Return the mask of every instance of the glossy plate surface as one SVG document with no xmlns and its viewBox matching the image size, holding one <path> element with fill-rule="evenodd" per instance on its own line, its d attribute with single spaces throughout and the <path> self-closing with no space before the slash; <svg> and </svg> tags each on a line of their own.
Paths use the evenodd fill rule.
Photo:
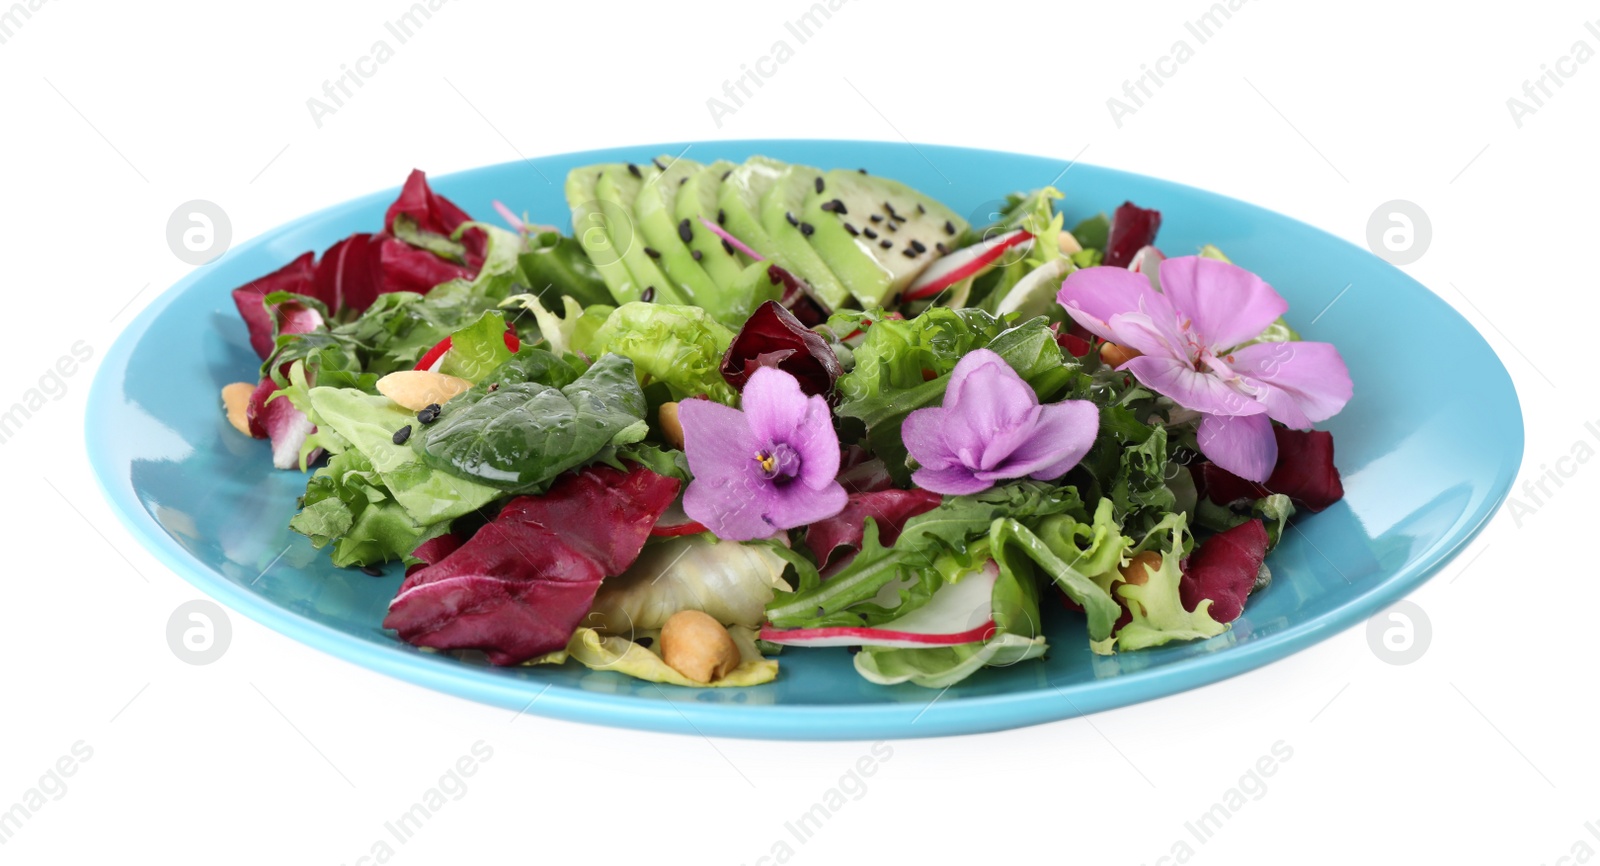
<svg viewBox="0 0 1600 866">
<path fill-rule="evenodd" d="M 1321 514 L 1302 516 L 1269 560 L 1276 580 L 1251 601 L 1231 631 L 1211 640 L 1107 657 L 1090 654 L 1082 623 L 1046 601 L 1049 659 L 984 671 L 940 696 L 915 686 L 879 687 L 856 676 L 845 649 L 786 651 L 776 683 L 744 690 L 694 690 L 654 685 L 577 666 L 499 669 L 414 650 L 378 625 L 401 577 L 398 565 L 380 579 L 336 567 L 287 526 L 305 477 L 272 469 L 267 446 L 232 431 L 218 407 L 221 385 L 255 378 L 258 365 L 228 292 L 311 248 L 320 251 L 352 232 L 377 230 L 395 190 L 378 193 L 312 214 L 239 246 L 172 287 L 136 319 L 101 362 L 87 409 L 88 454 L 107 497 L 133 534 L 178 574 L 237 611 L 326 652 L 413 683 L 499 706 L 531 712 L 597 724 L 736 737 L 831 739 L 931 736 L 996 730 L 1061 719 L 1172 694 L 1259 667 L 1360 623 L 1430 577 L 1477 533 L 1505 497 L 1523 455 L 1522 420 L 1513 384 L 1493 351 L 1466 321 L 1421 285 L 1368 252 L 1284 216 L 1197 189 L 1087 165 L 1075 165 L 1062 179 L 1067 224 L 1130 200 L 1164 213 L 1159 245 L 1172 256 L 1212 243 L 1275 286 L 1291 303 L 1290 318 L 1307 339 L 1338 343 L 1355 380 L 1355 398 L 1331 423 L 1347 498 Z M 1061 175 L 1064 159 L 895 143 L 775 140 L 693 144 L 688 158 L 742 160 L 753 153 L 825 167 L 862 167 L 917 187 L 983 224 L 1006 191 L 1040 187 Z M 560 155 L 430 178 L 434 188 L 480 219 L 491 220 L 496 197 L 539 223 L 570 224 L 560 185 L 570 167 L 682 152 L 679 143 Z"/>
</svg>

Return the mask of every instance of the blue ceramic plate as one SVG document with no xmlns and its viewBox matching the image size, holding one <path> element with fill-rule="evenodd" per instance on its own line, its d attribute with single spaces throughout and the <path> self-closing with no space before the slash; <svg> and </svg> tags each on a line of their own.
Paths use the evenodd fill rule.
<svg viewBox="0 0 1600 866">
<path fill-rule="evenodd" d="M 1340 345 L 1355 382 L 1355 398 L 1331 423 L 1347 498 L 1321 514 L 1302 516 L 1269 561 L 1276 578 L 1226 634 L 1207 641 L 1105 657 L 1090 654 L 1082 623 L 1063 613 L 1048 622 L 1049 659 L 983 671 L 942 695 L 910 685 L 882 688 L 857 677 L 845 649 L 784 652 L 778 681 L 748 690 L 697 690 L 663 687 L 577 666 L 499 669 L 414 650 L 379 627 L 400 578 L 398 566 L 382 579 L 338 568 L 286 526 L 305 478 L 271 468 L 267 448 L 232 431 L 218 409 L 221 385 L 254 378 L 258 365 L 228 291 L 353 232 L 378 228 L 395 191 L 378 193 L 312 214 L 241 245 L 172 287 L 127 329 L 101 363 L 87 409 L 88 455 L 112 505 L 135 536 L 176 572 L 225 604 L 300 641 L 385 674 L 475 700 L 577 721 L 667 731 L 756 738 L 837 739 L 927 736 L 989 731 L 1057 720 L 1173 694 L 1265 665 L 1357 624 L 1417 587 L 1467 544 L 1507 495 L 1524 448 L 1521 415 L 1513 384 L 1492 350 L 1466 321 L 1417 282 L 1365 251 L 1287 217 L 1198 189 L 1105 169 L 1044 157 L 954 148 L 866 142 L 777 140 L 694 144 L 688 156 L 703 161 L 759 154 L 826 167 L 859 167 L 912 184 L 983 223 L 990 204 L 1007 191 L 1040 187 L 1060 177 L 1068 223 L 1131 200 L 1164 213 L 1159 244 L 1171 255 L 1212 243 L 1274 285 L 1292 304 L 1291 317 L 1306 338 Z M 479 218 L 491 219 L 496 198 L 544 223 L 568 224 L 561 181 L 573 166 L 680 153 L 679 143 L 552 156 L 432 178 L 434 187 Z"/>
</svg>

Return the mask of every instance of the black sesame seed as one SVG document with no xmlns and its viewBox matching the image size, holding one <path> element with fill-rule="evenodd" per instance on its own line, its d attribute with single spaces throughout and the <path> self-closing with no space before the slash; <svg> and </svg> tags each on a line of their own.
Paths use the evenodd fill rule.
<svg viewBox="0 0 1600 866">
<path fill-rule="evenodd" d="M 731 173 L 731 169 L 724 172 L 721 176 L 720 180 L 724 181 L 728 178 Z"/>
<path fill-rule="evenodd" d="M 735 255 L 735 249 L 727 239 L 722 239 L 721 244 L 722 246 L 729 255 Z"/>
<path fill-rule="evenodd" d="M 919 203 L 917 205 L 917 210 L 919 214 L 926 214 L 926 210 L 923 204 Z"/>
<path fill-rule="evenodd" d="M 882 222 L 884 218 L 881 214 L 872 214 L 868 218 L 873 222 Z"/>
<path fill-rule="evenodd" d="M 943 226 L 945 233 L 949 236 L 955 235 L 956 231 L 954 226 L 950 221 L 946 221 Z"/>
<path fill-rule="evenodd" d="M 370 566 L 361 566 L 359 570 L 366 575 L 374 577 L 380 577 L 384 575 L 384 571 L 380 567 Z"/>
<path fill-rule="evenodd" d="M 949 251 L 943 242 L 936 242 L 935 247 L 936 251 L 942 255 L 947 255 Z"/>
<path fill-rule="evenodd" d="M 694 261 L 698 262 L 702 260 L 703 256 L 702 252 L 699 250 L 692 250 L 691 255 Z"/>
<path fill-rule="evenodd" d="M 857 170 L 860 174 L 864 175 L 868 174 L 867 170 L 864 168 L 858 168 Z"/>
<path fill-rule="evenodd" d="M 919 254 L 925 252 L 927 248 L 923 243 L 914 239 L 909 242 L 909 246 Z"/>
<path fill-rule="evenodd" d="M 869 227 L 864 229 L 863 233 L 867 238 L 876 240 L 879 236 L 878 233 Z"/>
<path fill-rule="evenodd" d="M 891 248 L 893 244 L 891 240 L 886 239 L 879 242 L 879 246 L 886 250 Z"/>
<path fill-rule="evenodd" d="M 653 639 L 646 636 L 637 638 L 634 642 L 641 647 L 648 649 L 653 643 Z"/>
<path fill-rule="evenodd" d="M 716 222 L 720 225 L 725 225 L 725 212 L 723 209 L 719 209 L 716 218 Z"/>
<path fill-rule="evenodd" d="M 843 224 L 846 231 L 853 236 L 857 236 L 861 233 L 854 226 L 847 222 Z"/>
<path fill-rule="evenodd" d="M 824 191 L 824 182 L 823 177 L 819 176 L 814 179 L 814 187 L 816 192 L 820 194 Z"/>
<path fill-rule="evenodd" d="M 799 222 L 792 212 L 786 212 L 785 217 L 791 226 L 798 226 Z"/>
<path fill-rule="evenodd" d="M 835 213 L 839 215 L 845 215 L 849 212 L 841 199 L 834 199 L 821 205 L 821 209 Z"/>
<path fill-rule="evenodd" d="M 687 182 L 688 178 L 689 177 L 685 176 L 679 178 L 678 182 L 680 186 Z"/>
<path fill-rule="evenodd" d="M 649 303 L 655 298 L 656 291 L 654 286 L 647 286 L 641 294 L 640 299 L 642 302 Z"/>
<path fill-rule="evenodd" d="M 890 219 L 895 222 L 900 222 L 902 223 L 907 221 L 907 218 L 902 215 L 896 214 L 892 214 Z"/>
<path fill-rule="evenodd" d="M 898 232 L 898 224 L 892 220 L 884 224 L 884 226 L 888 231 L 893 232 Z"/>
<path fill-rule="evenodd" d="M 438 418 L 442 410 L 440 405 L 436 403 L 430 403 L 417 413 L 417 417 L 419 422 L 425 425 L 435 422 Z"/>
<path fill-rule="evenodd" d="M 652 158 L 651 162 L 658 170 L 665 171 L 667 167 L 660 162 L 658 158 Z"/>
<path fill-rule="evenodd" d="M 630 162 L 626 167 L 630 174 L 636 178 L 641 178 L 642 174 L 637 165 Z"/>
<path fill-rule="evenodd" d="M 404 427 L 395 431 L 392 437 L 393 444 L 401 445 L 408 441 L 413 429 L 411 425 L 407 425 Z"/>
<path fill-rule="evenodd" d="M 660 252 L 650 247 L 647 246 L 643 248 L 643 252 L 652 259 L 660 259 Z"/>
<path fill-rule="evenodd" d="M 803 236 L 810 237 L 814 232 L 814 228 L 811 224 L 804 222 L 800 222 L 798 228 Z"/>
<path fill-rule="evenodd" d="M 887 213 L 892 217 L 896 216 L 896 212 L 892 205 L 887 201 L 883 203 L 886 214 Z"/>
<path fill-rule="evenodd" d="M 909 247 L 902 250 L 903 255 L 908 258 L 914 258 L 919 254 L 913 249 Z"/>
<path fill-rule="evenodd" d="M 686 217 L 678 225 L 678 235 L 685 244 L 692 242 L 693 234 L 690 222 Z"/>
<path fill-rule="evenodd" d="M 817 616 L 820 617 L 824 616 L 826 612 L 825 608 L 822 606 L 818 606 L 817 611 Z"/>
</svg>

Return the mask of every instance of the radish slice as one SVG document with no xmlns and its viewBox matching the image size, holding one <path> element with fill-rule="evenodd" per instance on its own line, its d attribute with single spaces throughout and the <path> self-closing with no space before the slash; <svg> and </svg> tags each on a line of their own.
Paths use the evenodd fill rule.
<svg viewBox="0 0 1600 866">
<path fill-rule="evenodd" d="M 957 250 L 933 262 L 907 290 L 904 296 L 905 300 L 916 300 L 932 296 L 970 277 L 974 277 L 995 265 L 1008 249 L 1033 242 L 1033 235 L 1025 230 L 1017 229 Z"/>
<path fill-rule="evenodd" d="M 783 629 L 765 626 L 760 633 L 761 639 L 776 644 L 814 647 L 864 645 L 898 648 L 914 648 L 957 645 L 985 641 L 996 631 L 996 625 L 992 618 L 992 594 L 999 572 L 992 560 L 980 570 L 939 588 L 925 605 L 905 615 L 875 627 L 834 627 Z"/>
<path fill-rule="evenodd" d="M 450 350 L 452 343 L 452 338 L 448 336 L 434 346 L 419 359 L 412 370 L 438 372 L 443 360 L 444 355 Z M 509 324 L 503 338 L 508 350 L 514 354 L 520 350 L 521 344 L 520 340 Z"/>
<path fill-rule="evenodd" d="M 754 261 L 763 261 L 766 259 L 752 249 L 715 222 L 701 217 L 700 222 L 709 230 Z"/>
<path fill-rule="evenodd" d="M 1159 273 L 1159 264 L 1166 258 L 1160 250 L 1153 246 L 1145 246 L 1138 251 L 1128 265 L 1128 269 L 1136 273 L 1140 273 L 1145 275 L 1154 289 L 1160 292 Z"/>
<path fill-rule="evenodd" d="M 1031 271 L 1019 280 L 997 305 L 996 312 L 1001 316 L 1015 311 L 1022 313 L 1024 319 L 1048 313 L 1055 303 L 1063 280 L 1071 267 L 1071 261 L 1064 257 L 1050 261 Z"/>
</svg>

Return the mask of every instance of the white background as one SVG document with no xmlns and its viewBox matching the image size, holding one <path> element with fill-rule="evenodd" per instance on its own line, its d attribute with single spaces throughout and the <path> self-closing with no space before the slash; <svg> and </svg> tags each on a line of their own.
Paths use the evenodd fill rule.
<svg viewBox="0 0 1600 866">
<path fill-rule="evenodd" d="M 905 139 L 1081 158 L 1195 185 L 1262 204 L 1362 244 L 1373 209 L 1392 198 L 1417 202 L 1432 218 L 1432 247 L 1406 270 L 1463 312 L 1497 349 L 1518 384 L 1529 434 L 1523 482 L 1591 438 L 1583 423 L 1600 418 L 1593 396 L 1595 144 L 1600 62 L 1587 63 L 1518 128 L 1505 103 L 1581 40 L 1600 50 L 1596 4 L 1248 3 L 1204 46 L 1184 30 L 1205 2 L 912 4 L 848 0 L 747 105 L 715 125 L 704 102 L 782 37 L 805 3 L 448 3 L 319 130 L 304 103 L 377 41 L 405 3 L 95 3 L 52 0 L 0 43 L 0 228 L 5 260 L 0 404 L 10 405 L 79 339 L 96 357 L 0 451 L 6 485 L 0 810 L 9 806 L 80 739 L 94 754 L 0 851 L 5 862 L 352 863 L 477 740 L 494 749 L 466 790 L 395 853 L 395 863 L 612 861 L 752 864 L 869 749 L 866 743 L 713 742 L 556 722 L 457 700 L 364 671 L 233 615 L 233 645 L 218 663 L 196 668 L 176 659 L 164 640 L 168 615 L 197 592 L 142 551 L 99 500 L 82 455 L 81 409 L 95 363 L 138 309 L 190 270 L 165 244 L 167 216 L 190 198 L 220 203 L 239 242 L 303 213 L 400 182 L 413 165 L 437 174 L 534 155 L 649 141 L 771 136 Z M 1594 730 L 1595 493 L 1600 470 L 1566 462 L 1574 477 L 1518 521 L 1504 511 L 1469 550 L 1413 596 L 1432 622 L 1432 645 L 1414 665 L 1384 664 L 1358 628 L 1262 670 L 1190 693 L 1091 717 L 992 735 L 896 742 L 865 792 L 794 853 L 794 863 L 848 863 L 906 859 L 1151 864 L 1185 838 L 1196 862 L 1563 862 L 1600 814 Z M 1204 845 L 1184 830 L 1280 740 L 1294 751 L 1266 787 Z M 1183 37 L 1196 52 L 1120 129 L 1105 102 Z"/>
</svg>

